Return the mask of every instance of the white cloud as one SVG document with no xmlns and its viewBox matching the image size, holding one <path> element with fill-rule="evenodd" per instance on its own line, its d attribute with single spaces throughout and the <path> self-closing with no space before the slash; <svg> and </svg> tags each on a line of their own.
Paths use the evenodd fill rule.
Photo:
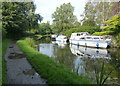
<svg viewBox="0 0 120 86">
<path fill-rule="evenodd" d="M 80 19 L 80 15 L 83 13 L 85 4 L 85 0 L 34 0 L 36 7 L 36 13 L 40 13 L 41 15 L 42 17 L 43 15 L 44 20 L 43 18 L 43 22 L 47 22 L 48 21 L 52 22 L 52 19 L 51 16 L 53 12 L 54 14 L 56 7 L 58 7 L 64 3 L 69 3 L 69 1 L 74 8 L 75 8 L 74 13 L 74 15 L 76 15 L 79 21 Z"/>
</svg>

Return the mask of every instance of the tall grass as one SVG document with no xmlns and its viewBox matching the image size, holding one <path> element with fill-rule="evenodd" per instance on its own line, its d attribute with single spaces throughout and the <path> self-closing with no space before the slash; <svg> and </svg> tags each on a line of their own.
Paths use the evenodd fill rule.
<svg viewBox="0 0 120 86">
<path fill-rule="evenodd" d="M 6 67 L 6 63 L 4 59 L 4 56 L 6 52 L 6 50 L 10 41 L 12 41 L 10 39 L 6 39 L 2 41 L 2 50 L 1 48 L 2 54 L 2 58 L 0 60 L 3 60 L 1 61 L 0 62 L 2 62 L 2 74 L 1 72 L 2 76 L 2 84 L 6 84 L 7 82 L 6 74 L 7 68 Z"/>
<path fill-rule="evenodd" d="M 26 43 L 30 46 L 30 47 L 35 48 L 35 43 L 33 39 L 34 38 L 25 38 Z"/>
<path fill-rule="evenodd" d="M 101 68 L 99 68 L 95 67 L 95 71 L 96 81 L 98 86 L 103 86 L 108 78 L 112 71 L 110 71 L 110 72 L 106 74 L 105 71 L 105 66 L 103 61 Z M 99 72 L 99 70 L 100 70 L 100 71 Z"/>
<path fill-rule="evenodd" d="M 72 72 L 67 68 L 64 65 L 58 64 L 52 59 L 47 56 L 42 54 L 37 51 L 36 51 L 28 45 L 27 45 L 26 41 L 22 40 L 18 40 L 20 41 L 17 41 L 17 43 L 20 48 L 24 53 L 27 57 L 28 60 L 34 68 L 43 78 L 47 79 L 47 82 L 50 84 L 89 84 L 93 83 L 91 82 L 86 78 L 82 76 L 77 75 L 76 73 Z"/>
</svg>

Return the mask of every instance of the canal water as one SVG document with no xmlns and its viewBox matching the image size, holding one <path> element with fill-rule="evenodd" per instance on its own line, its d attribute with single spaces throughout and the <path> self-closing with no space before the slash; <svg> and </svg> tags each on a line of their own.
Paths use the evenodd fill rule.
<svg viewBox="0 0 120 86">
<path fill-rule="evenodd" d="M 50 56 L 50 58 L 54 59 L 57 63 L 63 64 L 70 69 L 71 69 L 71 71 L 75 72 L 80 75 L 82 75 L 86 77 L 95 82 L 96 82 L 96 75 L 98 75 L 99 76 L 102 70 L 102 67 L 104 63 L 104 68 L 103 68 L 105 72 L 103 73 L 104 77 L 102 80 L 104 80 L 107 76 L 110 72 L 110 74 L 106 82 L 106 83 L 111 84 L 119 84 L 120 86 L 120 49 L 103 49 L 91 48 L 80 46 L 68 44 L 65 42 L 53 41 L 49 40 L 47 41 L 44 39 L 45 40 L 40 43 L 39 44 L 39 49 L 38 49 L 40 53 Z M 95 69 L 97 72 L 99 73 L 95 73 Z"/>
</svg>

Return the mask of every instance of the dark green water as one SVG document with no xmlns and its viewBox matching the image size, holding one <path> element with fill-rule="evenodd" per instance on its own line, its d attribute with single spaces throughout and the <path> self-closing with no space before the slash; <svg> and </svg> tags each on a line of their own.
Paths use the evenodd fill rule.
<svg viewBox="0 0 120 86">
<path fill-rule="evenodd" d="M 39 46 L 39 52 L 40 52 L 51 57 L 52 58 L 58 63 L 64 64 L 67 67 L 71 69 L 71 71 L 75 72 L 80 75 L 87 77 L 95 82 L 96 82 L 95 77 L 95 68 L 97 68 L 99 73 L 101 72 L 103 62 L 105 63 L 105 67 L 104 69 L 105 71 L 104 76 L 107 76 L 108 73 L 112 71 L 112 72 L 109 76 L 109 77 L 106 82 L 106 83 L 111 84 L 120 84 L 120 49 L 105 49 L 89 48 L 80 46 L 72 45 L 65 43 L 58 42 L 52 41 L 52 43 L 49 39 L 49 41 L 45 41 L 43 38 L 44 41 L 41 41 L 44 43 L 40 43 Z"/>
</svg>

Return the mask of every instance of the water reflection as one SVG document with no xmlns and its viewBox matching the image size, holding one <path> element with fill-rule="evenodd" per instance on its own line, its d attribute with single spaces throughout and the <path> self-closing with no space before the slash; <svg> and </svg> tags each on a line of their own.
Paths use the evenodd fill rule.
<svg viewBox="0 0 120 86">
<path fill-rule="evenodd" d="M 40 52 L 51 57 L 51 58 L 55 58 L 53 59 L 58 63 L 64 64 L 65 66 L 69 68 L 73 71 L 81 75 L 85 76 L 94 81 L 95 81 L 95 75 L 94 71 L 95 69 L 93 68 L 97 67 L 100 71 L 101 69 L 101 65 L 104 61 L 105 63 L 106 70 L 105 68 L 106 74 L 110 71 L 113 70 L 112 75 L 111 73 L 109 80 L 108 78 L 108 83 L 113 83 L 118 84 L 120 80 L 120 75 L 119 77 L 120 73 L 119 74 L 120 70 L 119 71 L 120 64 L 120 59 L 119 61 L 120 57 L 119 52 L 120 51 L 119 49 L 115 51 L 111 50 L 103 49 L 91 48 L 79 46 L 73 45 L 68 45 L 67 43 L 63 43 L 58 41 L 52 41 L 52 44 L 48 43 L 43 43 L 39 44 L 39 52 Z"/>
<path fill-rule="evenodd" d="M 77 56 L 82 56 L 86 55 L 90 57 L 91 58 L 101 58 L 110 59 L 110 55 L 108 50 L 107 49 L 103 49 L 91 48 L 80 46 L 70 44 L 70 49 L 73 54 Z"/>
<path fill-rule="evenodd" d="M 52 44 L 57 44 L 59 47 L 64 48 L 65 48 L 65 47 L 67 44 L 67 42 L 59 41 L 52 41 Z"/>
</svg>

